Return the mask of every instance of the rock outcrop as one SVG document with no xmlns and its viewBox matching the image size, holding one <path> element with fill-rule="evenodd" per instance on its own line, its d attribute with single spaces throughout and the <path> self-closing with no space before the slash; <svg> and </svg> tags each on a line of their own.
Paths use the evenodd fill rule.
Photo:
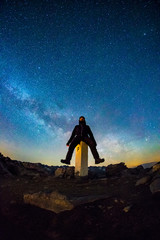
<svg viewBox="0 0 160 240">
<path fill-rule="evenodd" d="M 42 163 L 37 163 L 23 162 L 15 160 L 12 160 L 8 157 L 4 157 L 0 152 L 0 173 L 1 175 L 14 176 L 25 176 L 23 175 L 32 176 L 36 175 L 43 176 L 53 174 L 54 174 L 55 168 L 57 167 L 50 167 L 46 165 L 40 164 Z"/>
<path fill-rule="evenodd" d="M 52 211 L 56 213 L 59 213 L 68 210 L 70 210 L 79 205 L 87 203 L 96 201 L 97 200 L 108 198 L 108 196 L 107 194 L 101 195 L 94 195 L 78 197 L 69 197 L 56 191 L 51 191 L 53 192 L 41 192 L 30 194 L 24 194 L 24 203 L 34 205 L 44 209 Z"/>
<path fill-rule="evenodd" d="M 111 164 L 106 167 L 106 176 L 109 177 L 116 176 L 120 176 L 122 172 L 123 171 L 127 169 L 126 165 L 124 165 L 126 164 L 122 162 L 118 164 Z"/>
</svg>

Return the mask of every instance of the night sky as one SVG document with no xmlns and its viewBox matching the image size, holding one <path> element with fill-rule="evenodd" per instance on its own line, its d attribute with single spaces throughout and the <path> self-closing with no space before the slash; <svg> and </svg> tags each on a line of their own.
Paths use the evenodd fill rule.
<svg viewBox="0 0 160 240">
<path fill-rule="evenodd" d="M 101 157 L 105 157 L 105 165 L 118 163 L 122 161 L 129 166 L 134 166 L 146 162 L 160 161 L 160 113 L 159 109 L 160 103 L 160 1 L 140 0 L 74 0 L 23 0 L 19 1 L 9 0 L 0 0 L 0 152 L 14 159 L 33 162 L 39 162 L 50 165 L 60 165 L 60 159 L 64 159 L 67 151 L 66 144 L 74 127 L 78 122 L 79 116 L 84 115 L 87 123 L 91 128 L 97 142 L 97 148 Z M 94 160 L 89 152 L 89 165 L 94 165 Z M 74 165 L 76 157 L 72 156 L 72 164 Z"/>
</svg>

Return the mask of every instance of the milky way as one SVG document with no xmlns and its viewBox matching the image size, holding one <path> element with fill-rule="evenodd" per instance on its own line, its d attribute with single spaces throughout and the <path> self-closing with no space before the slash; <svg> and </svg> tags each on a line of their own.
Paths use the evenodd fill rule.
<svg viewBox="0 0 160 240">
<path fill-rule="evenodd" d="M 97 147 L 101 157 L 106 159 L 106 165 L 124 161 L 129 167 L 145 162 L 160 161 L 160 113 L 159 109 L 160 97 L 160 1 L 124 0 L 71 1 L 67 0 L 28 0 L 16 1 L 7 0 L 0 3 L 0 152 L 15 159 L 43 163 L 51 165 L 60 165 L 60 159 L 65 157 L 67 151 L 66 143 L 74 127 L 78 122 L 79 116 L 84 115 L 93 132 L 97 142 Z M 93 156 L 89 152 L 89 165 L 94 165 Z M 74 156 L 72 162 L 74 165 Z"/>
</svg>

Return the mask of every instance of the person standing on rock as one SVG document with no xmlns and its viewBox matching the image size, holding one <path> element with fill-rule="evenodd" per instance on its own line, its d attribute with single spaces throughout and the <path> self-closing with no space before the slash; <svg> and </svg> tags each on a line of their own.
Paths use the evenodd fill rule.
<svg viewBox="0 0 160 240">
<path fill-rule="evenodd" d="M 86 143 L 90 148 L 92 153 L 95 160 L 95 164 L 98 164 L 104 162 L 105 160 L 100 158 L 96 148 L 97 144 L 95 140 L 92 132 L 89 126 L 87 125 L 86 124 L 85 117 L 83 116 L 82 115 L 79 119 L 79 125 L 76 125 L 73 131 L 71 136 L 66 145 L 69 147 L 65 160 L 62 159 L 61 162 L 69 165 L 72 157 L 73 152 L 76 146 L 82 141 Z"/>
</svg>

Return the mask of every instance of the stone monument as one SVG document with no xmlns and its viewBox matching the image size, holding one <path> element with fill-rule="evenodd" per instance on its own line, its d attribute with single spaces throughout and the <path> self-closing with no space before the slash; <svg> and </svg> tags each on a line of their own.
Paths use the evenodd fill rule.
<svg viewBox="0 0 160 240">
<path fill-rule="evenodd" d="M 85 142 L 81 141 L 80 144 L 78 144 L 76 148 L 75 165 L 75 175 L 78 176 L 82 177 L 87 176 L 88 176 L 88 146 Z"/>
</svg>

